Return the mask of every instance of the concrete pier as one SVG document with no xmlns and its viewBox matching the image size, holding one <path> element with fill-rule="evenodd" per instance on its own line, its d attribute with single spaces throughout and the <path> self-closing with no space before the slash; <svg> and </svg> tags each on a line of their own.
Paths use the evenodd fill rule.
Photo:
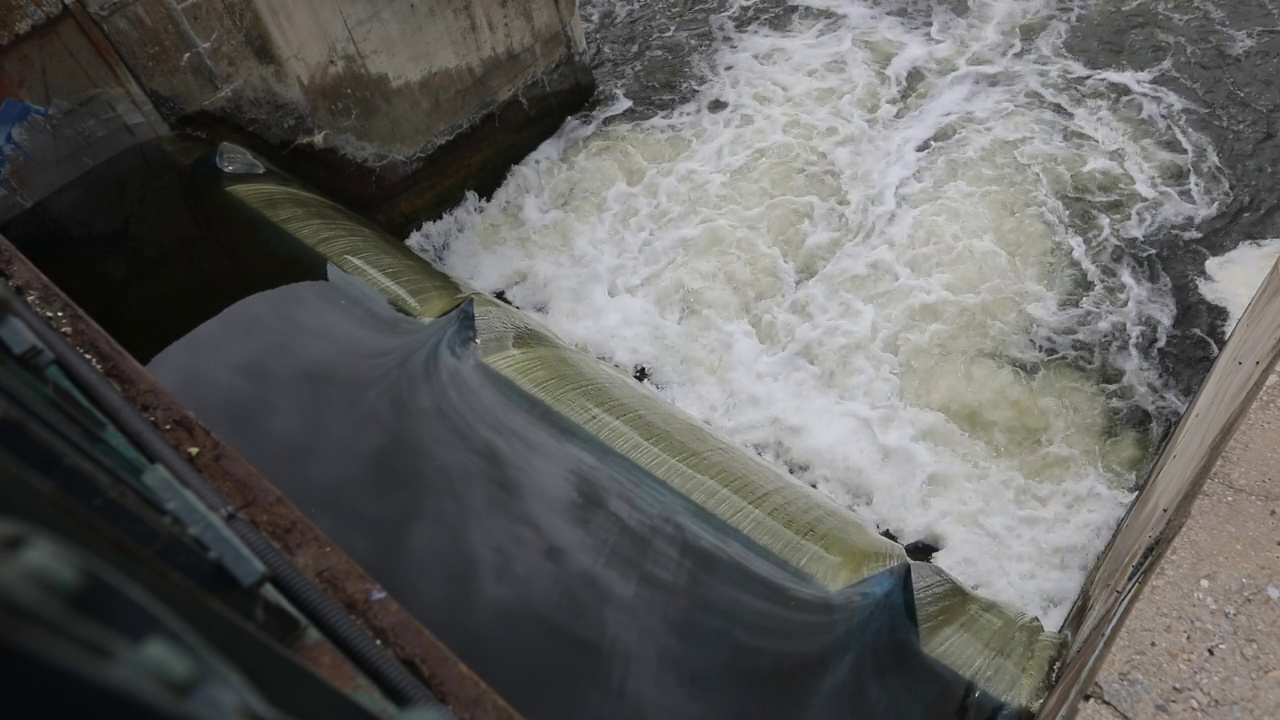
<svg viewBox="0 0 1280 720">
<path fill-rule="evenodd" d="M 34 177 L 30 165 L 48 166 L 52 151 L 32 142 L 37 135 L 61 149 L 73 144 L 115 152 L 130 141 L 104 142 L 124 132 L 139 140 L 171 127 L 243 143 L 397 233 L 457 202 L 468 188 L 487 193 L 499 184 L 507 169 L 554 131 L 566 115 L 580 108 L 594 90 L 574 0 L 301 0 L 284 4 L 270 0 L 65 0 L 19 0 L 0 13 L 0 89 L 16 120 L 2 133 L 7 170 L 0 177 L 0 224 L 71 178 Z M 84 106 L 99 87 L 113 88 L 130 106 L 88 111 Z M 63 69 L 76 65 L 94 81 L 76 84 Z M 69 62 L 66 37 L 88 48 Z"/>
</svg>

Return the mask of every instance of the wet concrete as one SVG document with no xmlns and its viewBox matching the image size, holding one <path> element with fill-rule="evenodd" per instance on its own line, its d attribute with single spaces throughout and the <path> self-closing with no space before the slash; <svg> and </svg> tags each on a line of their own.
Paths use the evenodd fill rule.
<svg viewBox="0 0 1280 720">
<path fill-rule="evenodd" d="M 167 133 L 167 128 L 101 32 L 76 3 L 50 3 L 46 0 L 8 0 L 0 6 L 0 222 L 8 220 L 104 160 L 135 144 Z"/>
</svg>

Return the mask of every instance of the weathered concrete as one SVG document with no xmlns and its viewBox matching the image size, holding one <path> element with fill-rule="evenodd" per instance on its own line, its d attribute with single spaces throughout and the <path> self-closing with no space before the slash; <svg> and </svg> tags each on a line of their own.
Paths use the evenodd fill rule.
<svg viewBox="0 0 1280 720">
<path fill-rule="evenodd" d="M 74 3 L 68 6 L 43 0 L 27 0 L 4 6 L 0 16 L 0 223 L 12 217 L 111 156 L 135 144 L 168 132 L 167 126 L 119 60 L 101 32 Z"/>
<path fill-rule="evenodd" d="M 6 221 L 108 156 L 175 128 L 242 143 L 397 233 L 456 204 L 468 189 L 487 194 L 498 187 L 508 168 L 555 131 L 566 115 L 582 107 L 594 90 L 574 0 L 300 0 L 288 3 L 269 0 L 8 0 L 0 8 L 0 165 L 0 222 Z"/>
<path fill-rule="evenodd" d="M 1280 382 L 1272 382 L 1261 395 L 1219 462 L 1184 527 L 1122 631 L 1078 715 L 1081 720 L 1143 720 L 1163 718 L 1210 718 L 1229 720 L 1280 718 L 1280 485 Z"/>
<path fill-rule="evenodd" d="M 459 200 L 465 188 L 490 189 L 509 166 L 553 132 L 565 115 L 585 102 L 593 88 L 574 0 L 302 0 L 286 3 L 269 0 L 82 0 L 168 122 L 246 144 L 396 231 Z M 447 142 L 470 130 L 463 151 L 447 152 Z M 481 122 L 500 113 L 504 123 Z"/>
<path fill-rule="evenodd" d="M 14 2 L 0 5 L 0 46 L 7 45 L 61 14 L 63 10 L 63 0 L 30 0 L 26 2 Z"/>
</svg>

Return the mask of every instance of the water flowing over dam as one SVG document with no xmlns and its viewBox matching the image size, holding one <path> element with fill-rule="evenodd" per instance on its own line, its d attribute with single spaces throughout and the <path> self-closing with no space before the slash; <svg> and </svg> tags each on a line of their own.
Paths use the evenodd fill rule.
<svg viewBox="0 0 1280 720">
<path fill-rule="evenodd" d="M 473 0 L 345 2 L 25 0 L 0 12 L 0 405 L 8 446 L 74 427 L 79 450 L 116 458 L 95 471 L 122 474 L 163 526 L 192 535 L 184 551 L 239 582 L 238 619 L 288 645 L 325 635 L 358 673 L 290 645 L 302 664 L 356 698 L 371 681 L 388 704 L 447 718 L 710 718 L 1059 720 L 1069 714 L 1280 349 L 1280 207 L 1270 173 L 1280 162 L 1277 8 L 1265 0 L 1224 8 L 1202 0 L 1120 4 L 1103 0 Z M 275 682 L 295 670 L 256 664 L 244 702 L 301 718 L 327 702 Z M 49 493 L 48 467 L 27 463 L 22 485 L 0 486 L 0 535 L 29 533 L 6 522 L 13 500 Z M 289 633 L 258 605 L 279 596 L 304 623 Z M 317 719 L 364 718 L 342 701 Z M 115 536 L 80 544 L 101 555 Z M 47 520 L 39 502 L 21 518 Z"/>
<path fill-rule="evenodd" d="M 817 2 L 773 18 L 757 3 L 729 11 L 697 56 L 706 66 L 688 100 L 645 118 L 627 119 L 628 101 L 617 100 L 573 124 L 517 168 L 491 202 L 471 202 L 413 236 L 409 243 L 448 271 L 536 313 L 567 340 L 624 368 L 642 367 L 662 396 L 902 539 L 941 546 L 935 561 L 981 592 L 1057 627 L 1124 510 L 1154 447 L 1186 401 L 1157 357 L 1176 315 L 1172 289 L 1148 263 L 1152 243 L 1171 242 L 1217 210 L 1227 188 L 1209 141 L 1190 125 L 1186 103 L 1143 72 L 1089 69 L 1063 48 L 1076 11 L 1057 4 L 979 0 L 963 6 Z M 619 80 L 622 94 L 638 80 Z"/>
</svg>

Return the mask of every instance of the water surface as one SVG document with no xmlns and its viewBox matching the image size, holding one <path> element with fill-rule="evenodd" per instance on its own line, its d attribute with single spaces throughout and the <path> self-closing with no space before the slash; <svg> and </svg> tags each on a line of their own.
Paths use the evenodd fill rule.
<svg viewBox="0 0 1280 720">
<path fill-rule="evenodd" d="M 797 477 L 901 538 L 941 545 L 936 561 L 978 591 L 1057 627 L 1140 482 L 1144 470 L 1216 351 L 1221 318 L 1185 278 L 1202 271 L 1205 253 L 1189 261 L 1208 222 L 1233 202 L 1228 177 L 1197 108 L 1152 65 L 1081 54 L 1081 27 L 1103 34 L 1110 5 L 984 0 L 943 3 L 815 0 L 803 3 L 583 5 L 606 93 L 595 113 L 572 122 L 518 168 L 490 202 L 472 201 L 412 236 L 409 244 L 463 280 L 537 314 L 565 339 L 625 369 L 640 367 L 657 392 L 739 443 L 775 460 Z"/>
</svg>

